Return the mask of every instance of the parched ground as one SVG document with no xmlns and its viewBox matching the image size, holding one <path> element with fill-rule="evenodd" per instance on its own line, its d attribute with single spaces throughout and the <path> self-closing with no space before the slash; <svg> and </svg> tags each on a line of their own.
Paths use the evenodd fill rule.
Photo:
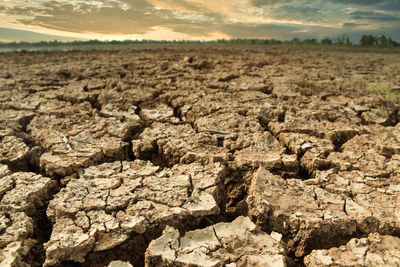
<svg viewBox="0 0 400 267">
<path fill-rule="evenodd" d="M 267 47 L 255 50 L 223 49 L 201 49 L 118 51 L 7 53 L 0 56 L 0 266 L 10 266 L 305 266 L 400 266 L 400 260 L 400 75 L 400 53 L 330 51 Z"/>
</svg>

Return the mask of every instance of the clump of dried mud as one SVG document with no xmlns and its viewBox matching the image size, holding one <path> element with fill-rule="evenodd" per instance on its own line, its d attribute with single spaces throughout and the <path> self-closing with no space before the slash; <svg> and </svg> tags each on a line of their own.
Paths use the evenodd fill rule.
<svg viewBox="0 0 400 267">
<path fill-rule="evenodd" d="M 11 53 L 1 55 L 0 72 L 0 266 L 161 266 L 353 266 L 399 265 L 400 261 L 400 105 L 386 95 L 379 94 L 380 87 L 400 89 L 400 54 L 388 54 L 307 51 L 301 49 L 267 48 L 263 50 L 232 50 L 214 49 L 47 53 Z"/>
</svg>

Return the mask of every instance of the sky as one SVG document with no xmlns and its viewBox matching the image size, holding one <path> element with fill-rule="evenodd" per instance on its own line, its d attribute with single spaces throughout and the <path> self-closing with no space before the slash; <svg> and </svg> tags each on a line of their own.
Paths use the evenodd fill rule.
<svg viewBox="0 0 400 267">
<path fill-rule="evenodd" d="M 310 38 L 320 39 L 326 37 L 335 38 L 347 33 L 353 42 L 358 41 L 363 34 L 386 35 L 400 42 L 400 0 L 0 0 L 0 41 L 6 42 L 13 41 L 87 40 L 91 39 L 106 40 L 144 39 L 165 40 L 208 40 L 238 38 L 261 38 L 285 40 L 296 37 L 301 39 Z"/>
</svg>

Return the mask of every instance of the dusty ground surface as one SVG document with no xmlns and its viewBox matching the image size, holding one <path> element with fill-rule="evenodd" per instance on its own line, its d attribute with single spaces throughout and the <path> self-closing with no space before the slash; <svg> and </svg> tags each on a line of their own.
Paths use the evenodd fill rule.
<svg viewBox="0 0 400 267">
<path fill-rule="evenodd" d="M 264 50 L 167 50 L 92 52 L 13 53 L 0 55 L 0 266 L 11 266 L 315 266 L 400 266 L 400 105 L 392 99 L 400 89 L 400 54 L 314 51 L 283 48 L 268 48 Z"/>
</svg>

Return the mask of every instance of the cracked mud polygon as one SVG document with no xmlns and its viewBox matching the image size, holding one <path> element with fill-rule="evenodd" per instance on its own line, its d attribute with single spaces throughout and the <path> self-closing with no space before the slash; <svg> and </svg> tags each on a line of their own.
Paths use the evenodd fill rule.
<svg viewBox="0 0 400 267">
<path fill-rule="evenodd" d="M 400 55 L 387 53 L 306 50 L 301 48 L 267 47 L 263 49 L 170 49 L 112 51 L 7 53 L 0 56 L 0 266 L 342 266 L 398 266 L 400 262 L 400 118 L 398 99 L 384 94 L 384 87 L 400 94 Z"/>
</svg>

